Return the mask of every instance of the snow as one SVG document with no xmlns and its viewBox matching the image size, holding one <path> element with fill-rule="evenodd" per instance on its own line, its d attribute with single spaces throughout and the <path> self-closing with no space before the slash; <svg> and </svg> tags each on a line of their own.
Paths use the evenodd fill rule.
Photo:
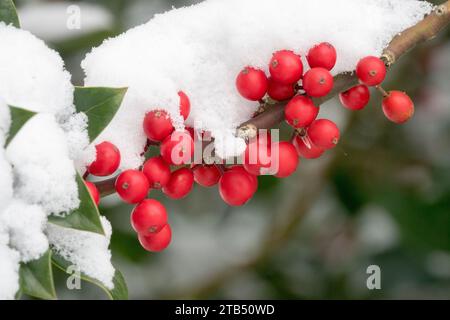
<svg viewBox="0 0 450 320">
<path fill-rule="evenodd" d="M 184 126 L 178 110 L 178 90 L 186 91 L 191 100 L 191 115 L 186 124 L 200 124 L 214 136 L 219 157 L 235 156 L 242 152 L 244 147 L 242 140 L 234 136 L 234 128 L 248 119 L 258 107 L 257 103 L 249 102 L 240 97 L 235 88 L 235 77 L 245 65 L 252 65 L 268 71 L 268 63 L 273 52 L 282 49 L 294 50 L 304 57 L 309 48 L 322 41 L 328 41 L 336 47 L 338 54 L 338 62 L 332 73 L 352 71 L 360 57 L 367 55 L 379 55 L 395 34 L 419 21 L 433 7 L 427 2 L 412 0 L 281 0 L 207 0 L 197 5 L 173 10 L 156 16 L 146 24 L 136 27 L 117 37 L 106 41 L 87 55 L 82 65 L 86 75 L 85 86 L 97 86 L 130 87 L 122 106 L 115 118 L 97 141 L 107 140 L 116 144 L 122 152 L 122 168 L 138 167 L 143 159 L 139 156 L 145 143 L 145 137 L 140 124 L 147 111 L 164 108 L 169 112 L 176 127 L 180 129 Z"/>
<path fill-rule="evenodd" d="M 2 224 L 8 226 L 9 234 L 9 243 L 11 247 L 17 250 L 20 254 L 22 262 L 28 262 L 39 258 L 48 248 L 48 241 L 44 231 L 47 220 L 47 216 L 40 206 L 26 204 L 20 200 L 14 200 L 3 213 L 0 219 Z"/>
<path fill-rule="evenodd" d="M 12 300 L 19 288 L 19 277 L 18 273 L 19 269 L 19 253 L 15 250 L 8 248 L 6 239 L 2 239 L 2 234 L 0 230 L 0 276 L 0 300 L 6 300 L 4 299 Z"/>
<path fill-rule="evenodd" d="M 41 205 L 46 212 L 58 215 L 79 207 L 78 191 L 75 178 L 76 173 L 73 162 L 70 158 L 64 132 L 57 124 L 54 116 L 50 114 L 37 114 L 26 123 L 11 142 L 7 150 L 7 155 L 14 169 L 15 181 L 15 194 L 19 197 L 25 199 L 31 204 Z"/>
<path fill-rule="evenodd" d="M 0 96 L 10 105 L 27 109 L 36 112 L 41 112 L 54 114 L 58 122 L 65 130 L 69 141 L 69 150 L 71 159 L 79 161 L 82 166 L 86 162 L 80 162 L 78 158 L 82 157 L 87 161 L 93 157 L 94 150 L 90 149 L 83 153 L 89 143 L 87 132 L 87 117 L 75 113 L 75 108 L 73 104 L 73 96 L 74 88 L 71 82 L 71 76 L 65 69 L 63 61 L 57 52 L 47 47 L 45 43 L 27 31 L 17 29 L 0 22 L 0 38 L 2 42 L 2 50 L 0 50 Z"/>
<path fill-rule="evenodd" d="M 99 234 L 71 229 L 69 229 L 55 225 L 49 224 L 47 228 L 48 239 L 53 248 L 66 260 L 72 263 L 77 267 L 85 274 L 102 282 L 108 289 L 114 288 L 113 281 L 115 270 L 111 263 L 111 253 L 108 248 L 112 231 L 111 225 L 105 217 L 101 217 L 102 225 L 105 231 L 105 236 Z"/>
<path fill-rule="evenodd" d="M 19 14 L 22 28 L 30 31 L 41 39 L 54 42 L 71 39 L 91 33 L 110 29 L 113 23 L 113 17 L 104 7 L 89 3 L 66 1 L 51 2 L 33 1 L 19 8 Z M 75 25 L 78 20 L 80 23 L 79 28 Z M 77 19 L 79 12 L 79 20 Z"/>
</svg>

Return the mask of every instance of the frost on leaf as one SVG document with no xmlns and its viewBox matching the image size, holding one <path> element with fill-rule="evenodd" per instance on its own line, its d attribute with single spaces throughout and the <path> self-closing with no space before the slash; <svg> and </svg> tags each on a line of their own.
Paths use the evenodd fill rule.
<svg viewBox="0 0 450 320">
<path fill-rule="evenodd" d="M 152 109 L 165 108 L 170 114 L 175 126 L 179 128 L 183 126 L 178 107 L 179 103 L 177 92 L 182 89 L 191 99 L 191 114 L 186 124 L 195 125 L 210 131 L 215 139 L 218 155 L 224 157 L 240 154 L 244 146 L 242 140 L 234 136 L 236 126 L 250 118 L 259 106 L 241 98 L 235 88 L 235 78 L 243 67 L 249 65 L 267 70 L 272 53 L 281 49 L 295 50 L 304 57 L 309 48 L 323 40 L 334 44 L 338 54 L 338 62 L 332 73 L 352 71 L 360 57 L 368 55 L 380 55 L 383 49 L 397 33 L 419 21 L 431 8 L 430 3 L 413 0 L 281 0 L 229 0 L 225 1 L 209 0 L 194 6 L 173 10 L 155 17 L 147 23 L 130 30 L 116 38 L 108 40 L 88 54 L 82 64 L 86 74 L 85 85 L 98 86 L 130 87 L 121 109 L 111 124 L 98 140 L 109 140 L 119 147 L 123 155 L 122 168 L 138 167 L 142 160 L 140 156 L 146 140 L 141 124 L 144 114 Z"/>
</svg>

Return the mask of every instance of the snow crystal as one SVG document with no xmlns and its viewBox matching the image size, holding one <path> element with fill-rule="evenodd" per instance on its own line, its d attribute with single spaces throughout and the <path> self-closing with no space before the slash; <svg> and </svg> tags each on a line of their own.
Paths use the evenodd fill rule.
<svg viewBox="0 0 450 320">
<path fill-rule="evenodd" d="M 431 10 L 430 3 L 414 0 L 249 0 L 208 0 L 197 5 L 173 10 L 155 17 L 147 23 L 132 29 L 117 37 L 106 41 L 88 55 L 82 63 L 86 74 L 85 85 L 98 86 L 130 87 L 121 108 L 111 124 L 97 140 L 110 140 L 120 148 L 123 156 L 122 167 L 136 167 L 142 162 L 140 154 L 145 143 L 145 137 L 140 125 L 145 112 L 162 107 L 169 112 L 176 127 L 181 128 L 183 123 L 178 110 L 178 90 L 186 91 L 191 100 L 191 115 L 187 122 L 188 126 L 198 122 L 215 137 L 220 157 L 230 156 L 241 151 L 243 142 L 236 142 L 232 129 L 250 118 L 259 105 L 241 98 L 235 88 L 235 79 L 240 70 L 248 64 L 268 70 L 268 63 L 273 52 L 280 49 L 291 49 L 304 56 L 310 47 L 319 42 L 328 41 L 336 47 L 338 54 L 338 61 L 333 74 L 353 70 L 358 60 L 365 55 L 380 55 L 383 49 L 396 34 L 415 23 Z"/>
<path fill-rule="evenodd" d="M 59 41 L 77 37 L 90 33 L 109 29 L 113 22 L 113 17 L 106 9 L 101 6 L 89 3 L 65 1 L 51 2 L 34 1 L 19 8 L 19 12 L 22 28 L 30 31 L 37 36 L 48 41 Z M 75 23 L 80 22 L 79 28 Z"/>
<path fill-rule="evenodd" d="M 75 177 L 76 173 L 73 163 L 70 159 L 64 132 L 57 124 L 54 116 L 49 114 L 37 114 L 26 123 L 11 142 L 7 149 L 7 156 L 14 168 L 15 182 L 15 193 L 21 198 L 26 199 L 31 204 L 40 204 L 47 213 L 59 214 L 67 212 L 79 206 L 78 191 Z"/>
<path fill-rule="evenodd" d="M 101 217 L 102 224 L 105 231 L 105 236 L 95 233 L 69 229 L 55 225 L 48 224 L 47 229 L 47 233 L 49 241 L 52 246 L 63 258 L 72 263 L 87 275 L 102 282 L 108 289 L 114 289 L 113 279 L 115 270 L 111 263 L 111 254 L 108 248 L 112 231 L 110 223 L 105 217 Z"/>
</svg>

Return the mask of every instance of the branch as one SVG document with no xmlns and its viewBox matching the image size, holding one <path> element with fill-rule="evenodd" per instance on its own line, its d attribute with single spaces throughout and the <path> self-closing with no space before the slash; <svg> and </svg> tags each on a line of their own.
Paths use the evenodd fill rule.
<svg viewBox="0 0 450 320">
<path fill-rule="evenodd" d="M 385 49 L 381 57 L 385 62 L 387 67 L 391 67 L 395 63 L 405 54 L 416 46 L 437 36 L 439 32 L 448 26 L 450 22 L 450 0 L 435 8 L 433 12 L 415 25 L 396 35 Z M 237 129 L 237 136 L 244 138 L 250 138 L 255 137 L 258 129 L 268 129 L 272 128 L 284 120 L 284 109 L 288 101 L 283 101 L 272 105 L 266 104 L 264 112 L 240 125 Z M 358 80 L 354 73 L 343 73 L 334 77 L 334 86 L 332 91 L 325 97 L 314 99 L 315 105 L 320 105 L 331 99 L 340 93 L 349 89 L 357 84 Z M 114 187 L 116 176 L 109 179 L 95 183 L 102 197 L 112 194 L 116 191 Z"/>
<path fill-rule="evenodd" d="M 416 46 L 437 36 L 439 32 L 448 26 L 450 22 L 450 0 L 435 8 L 435 10 L 415 25 L 407 29 L 395 36 L 387 47 L 385 48 L 381 57 L 385 62 L 387 67 L 391 67 L 395 63 L 405 54 Z M 256 135 L 257 129 L 269 129 L 273 127 L 284 120 L 284 111 L 287 101 L 284 101 L 271 106 L 266 106 L 268 109 L 259 115 L 240 125 L 237 130 L 237 135 L 241 137 L 250 138 Z M 330 94 L 325 97 L 318 99 L 313 99 L 316 105 L 320 105 L 329 100 L 341 92 L 345 91 L 357 84 L 358 80 L 354 73 L 343 73 L 334 77 L 334 87 Z"/>
</svg>

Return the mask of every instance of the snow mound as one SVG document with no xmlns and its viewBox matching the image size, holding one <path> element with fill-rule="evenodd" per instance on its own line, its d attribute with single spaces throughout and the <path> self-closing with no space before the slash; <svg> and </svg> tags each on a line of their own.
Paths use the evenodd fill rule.
<svg viewBox="0 0 450 320">
<path fill-rule="evenodd" d="M 79 206 L 78 191 L 75 178 L 76 173 L 73 162 L 70 158 L 64 132 L 57 124 L 54 116 L 50 114 L 37 114 L 26 123 L 11 142 L 7 149 L 7 156 L 13 166 L 13 170 L 15 177 L 15 193 L 19 198 L 27 199 L 28 203 L 41 205 L 48 214 L 57 214 L 65 213 Z"/>
<path fill-rule="evenodd" d="M 55 225 L 49 224 L 47 228 L 47 234 L 51 245 L 64 259 L 72 263 L 87 275 L 102 282 L 108 289 L 114 289 L 113 279 L 115 270 L 111 263 L 111 253 L 108 248 L 112 231 L 110 223 L 105 217 L 101 217 L 102 224 L 105 231 L 105 236 L 95 233 L 69 229 Z"/>
<path fill-rule="evenodd" d="M 179 100 L 176 92 L 183 90 L 191 99 L 191 114 L 187 122 L 191 126 L 195 123 L 210 131 L 215 138 L 219 156 L 224 157 L 237 155 L 243 151 L 244 143 L 234 136 L 234 128 L 251 117 L 259 105 L 241 98 L 235 88 L 235 77 L 244 66 L 251 65 L 268 71 L 268 63 L 273 52 L 282 49 L 289 49 L 301 54 L 303 58 L 311 46 L 326 40 L 337 48 L 338 61 L 333 73 L 352 71 L 360 58 L 367 55 L 380 55 L 383 49 L 396 34 L 417 22 L 433 8 L 430 3 L 414 0 L 256 0 L 208 0 L 197 5 L 173 10 L 156 16 L 146 24 L 136 27 L 117 37 L 106 41 L 88 55 L 82 63 L 86 75 L 85 86 L 97 86 L 130 87 L 122 106 L 110 125 L 97 140 L 110 140 L 120 148 L 122 155 L 122 168 L 138 167 L 142 161 L 140 156 L 146 140 L 141 125 L 145 113 L 154 109 L 166 109 L 170 114 L 176 128 L 183 128 L 183 122 L 178 110 Z"/>
</svg>

